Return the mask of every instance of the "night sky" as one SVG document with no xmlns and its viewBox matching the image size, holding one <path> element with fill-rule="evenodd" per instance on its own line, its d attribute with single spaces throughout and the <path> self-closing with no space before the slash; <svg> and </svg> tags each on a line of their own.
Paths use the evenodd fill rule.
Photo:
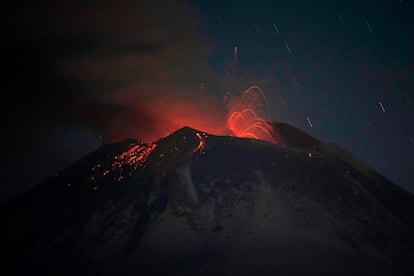
<svg viewBox="0 0 414 276">
<path fill-rule="evenodd" d="M 238 46 L 237 74 L 234 78 L 239 90 L 258 83 L 266 93 L 271 119 L 289 123 L 324 141 L 337 143 L 373 168 L 405 189 L 414 193 L 414 22 L 414 3 L 410 1 L 200 1 L 153 1 L 88 1 L 88 5 L 80 1 L 21 2 L 6 8 L 2 15 L 3 37 L 2 65 L 4 69 L 2 85 L 3 150 L 1 168 L 3 192 L 0 200 L 4 201 L 46 179 L 102 144 L 132 138 L 148 141 L 155 140 L 185 125 L 216 134 L 227 134 L 222 124 L 225 113 L 224 95 L 228 91 L 232 70 L 233 48 Z"/>
</svg>

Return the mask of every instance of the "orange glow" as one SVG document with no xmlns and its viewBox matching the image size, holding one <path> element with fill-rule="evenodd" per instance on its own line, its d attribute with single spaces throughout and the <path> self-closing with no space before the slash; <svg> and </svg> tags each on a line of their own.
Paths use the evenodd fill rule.
<svg viewBox="0 0 414 276">
<path fill-rule="evenodd" d="M 131 108 L 138 113 L 131 112 L 131 116 L 122 121 L 122 127 L 112 130 L 112 141 L 122 140 L 128 137 L 132 137 L 144 142 L 152 142 L 168 135 L 183 127 L 189 127 L 209 133 L 217 135 L 230 135 L 231 133 L 225 123 L 225 105 L 217 99 L 206 94 L 186 93 L 183 92 L 183 96 L 171 98 L 164 96 L 157 98 L 143 99 L 138 104 L 131 103 Z"/>
<path fill-rule="evenodd" d="M 278 144 L 282 143 L 277 137 L 271 124 L 267 120 L 266 99 L 262 90 L 257 86 L 251 86 L 240 95 L 231 97 L 228 104 L 227 125 L 230 130 L 238 137 L 251 138 L 263 140 Z"/>
<path fill-rule="evenodd" d="M 201 153 L 205 146 L 205 139 L 198 133 L 196 133 L 196 137 L 197 136 L 199 140 L 199 144 L 197 146 L 194 150 L 194 152 L 200 151 Z"/>
<path fill-rule="evenodd" d="M 85 184 L 94 184 L 90 187 L 95 191 L 98 190 L 99 186 L 96 186 L 96 181 L 103 177 L 109 177 L 110 174 L 116 181 L 120 182 L 125 179 L 126 174 L 130 176 L 140 167 L 144 167 L 147 160 L 152 151 L 156 148 L 157 145 L 152 143 L 142 143 L 136 144 L 131 144 L 129 149 L 119 155 L 115 155 L 113 161 L 103 165 L 99 164 L 96 165 L 91 168 L 91 173 L 88 177 L 88 179 Z M 68 188 L 72 185 L 70 181 L 67 185 Z"/>
<path fill-rule="evenodd" d="M 137 145 L 132 146 L 129 150 L 119 155 L 115 156 L 115 160 L 112 164 L 112 169 L 115 171 L 121 169 L 125 166 L 129 166 L 135 171 L 138 167 L 143 166 L 149 155 L 156 147 L 156 144 L 148 144 L 142 143 Z M 117 180 L 120 181 L 122 178 Z"/>
<path fill-rule="evenodd" d="M 211 134 L 224 136 L 233 135 L 237 137 L 242 137 L 258 139 L 280 144 L 281 142 L 272 126 L 268 121 L 268 117 L 266 105 L 266 99 L 262 90 L 257 86 L 252 86 L 239 95 L 231 95 L 226 105 L 218 101 L 218 99 L 207 94 L 184 92 L 180 93 L 176 92 L 172 93 L 174 97 L 168 97 L 169 94 L 163 94 L 158 97 L 140 98 L 140 101 L 131 101 L 130 105 L 131 111 L 130 115 L 123 120 L 118 129 L 112 129 L 112 141 L 125 139 L 125 137 L 132 137 L 144 142 L 152 142 L 168 135 L 185 126 L 204 131 Z"/>
<path fill-rule="evenodd" d="M 227 116 L 220 112 L 220 108 L 211 106 L 212 102 L 198 105 L 187 102 L 179 103 L 171 103 L 171 106 L 153 106 L 153 111 L 158 110 L 157 114 L 158 118 L 156 126 L 146 124 L 147 130 L 141 126 L 138 130 L 142 131 L 140 137 L 155 140 L 167 135 L 181 127 L 188 126 L 197 129 L 201 129 L 215 135 L 228 135 L 232 134 L 237 137 L 258 139 L 278 144 L 282 144 L 271 124 L 268 120 L 266 105 L 266 99 L 262 90 L 257 86 L 252 86 L 237 96 L 231 96 L 227 103 Z M 99 187 L 95 185 L 98 179 L 102 177 L 110 177 L 119 182 L 124 181 L 127 176 L 132 176 L 137 169 L 145 167 L 148 158 L 152 152 L 158 145 L 152 142 L 147 143 L 141 142 L 130 144 L 127 150 L 115 156 L 113 160 L 104 164 L 98 164 L 92 167 L 87 182 L 91 184 L 91 188 L 96 191 Z M 205 155 L 206 141 L 208 137 L 205 132 L 198 133 L 194 133 L 198 139 L 198 143 L 192 152 L 198 152 Z M 179 149 L 175 146 L 171 154 L 175 155 L 179 154 Z M 158 153 L 158 159 L 162 159 L 167 153 Z M 310 158 L 316 157 L 311 153 L 307 153 Z M 70 182 L 66 186 L 68 187 L 72 186 Z M 185 140 L 187 136 L 181 137 Z M 128 136 L 122 134 L 124 138 Z"/>
</svg>

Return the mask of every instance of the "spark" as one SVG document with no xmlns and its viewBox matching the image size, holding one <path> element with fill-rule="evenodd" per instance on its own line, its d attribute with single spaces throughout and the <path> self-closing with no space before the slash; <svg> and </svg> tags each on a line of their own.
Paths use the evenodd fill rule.
<svg viewBox="0 0 414 276">
<path fill-rule="evenodd" d="M 379 105 L 383 113 L 385 113 L 386 112 L 384 107 L 382 103 L 383 102 L 379 102 Z"/>
<path fill-rule="evenodd" d="M 151 152 L 156 148 L 156 144 L 150 143 L 142 143 L 135 145 L 136 144 L 131 144 L 128 150 L 118 155 L 115 155 L 113 162 L 111 163 L 111 167 L 106 170 L 102 173 L 102 176 L 106 176 L 112 171 L 115 178 L 118 182 L 122 180 L 125 173 L 129 173 L 130 175 L 140 167 L 143 167 Z M 100 176 L 100 172 L 97 172 L 96 177 Z"/>
<path fill-rule="evenodd" d="M 156 144 L 140 144 L 132 146 L 128 151 L 122 153 L 122 154 L 115 156 L 115 160 L 113 164 L 115 166 L 120 167 L 118 166 L 129 165 L 142 165 L 142 163 L 146 161 L 147 158 L 152 151 L 156 146 Z"/>
<path fill-rule="evenodd" d="M 338 18 L 341 24 L 344 25 L 344 22 L 342 17 L 340 13 L 337 13 Z"/>
<path fill-rule="evenodd" d="M 231 75 L 232 79 L 238 78 L 237 77 L 237 64 L 238 52 L 238 48 L 236 45 L 234 48 L 233 58 L 232 71 L 232 77 Z"/>
<path fill-rule="evenodd" d="M 203 148 L 204 150 L 205 144 L 205 138 L 203 138 L 197 131 L 196 135 L 199 140 L 199 144 L 197 146 L 193 151 L 195 152 L 200 151 L 198 152 L 202 152 Z"/>
<path fill-rule="evenodd" d="M 308 124 L 309 124 L 312 129 L 313 127 L 313 125 L 309 117 L 307 117 Z"/>
<path fill-rule="evenodd" d="M 237 137 L 241 137 L 258 139 L 280 144 L 282 144 L 280 139 L 275 132 L 271 124 L 267 120 L 266 98 L 262 90 L 257 86 L 251 86 L 238 96 L 234 96 L 229 100 L 228 105 L 227 126 Z"/>
<path fill-rule="evenodd" d="M 279 31 L 276 25 L 274 23 L 273 26 L 277 34 L 279 35 Z"/>
<path fill-rule="evenodd" d="M 367 21 L 366 23 L 367 27 L 370 32 L 372 33 L 373 32 L 369 23 Z"/>
<path fill-rule="evenodd" d="M 285 45 L 289 53 L 290 55 L 291 53 L 291 51 L 287 42 L 285 42 Z"/>
</svg>

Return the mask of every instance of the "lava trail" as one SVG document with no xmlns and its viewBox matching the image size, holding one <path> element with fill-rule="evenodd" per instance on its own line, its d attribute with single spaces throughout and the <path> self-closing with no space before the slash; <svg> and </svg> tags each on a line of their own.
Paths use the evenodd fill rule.
<svg viewBox="0 0 414 276">
<path fill-rule="evenodd" d="M 257 86 L 251 86 L 239 95 L 231 97 L 228 103 L 227 126 L 233 133 L 236 137 L 253 138 L 263 140 L 278 144 L 282 144 L 271 124 L 267 119 L 268 117 L 266 105 L 266 98 L 262 90 Z"/>
</svg>

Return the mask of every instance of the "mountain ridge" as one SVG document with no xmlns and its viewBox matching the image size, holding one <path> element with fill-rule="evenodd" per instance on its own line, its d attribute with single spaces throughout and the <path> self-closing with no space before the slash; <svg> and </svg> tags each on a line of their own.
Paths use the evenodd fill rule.
<svg viewBox="0 0 414 276">
<path fill-rule="evenodd" d="M 407 275 L 413 271 L 414 242 L 412 238 L 414 201 L 413 196 L 374 171 L 366 172 L 341 150 L 318 141 L 305 133 L 287 146 L 251 139 L 212 135 L 186 127 L 152 143 L 142 143 L 131 139 L 115 144 L 103 146 L 33 190 L 0 207 L 0 214 L 6 226 L 1 229 L 2 249 L 6 253 L 5 266 L 16 274 L 22 274 L 29 271 L 64 274 L 133 274 L 138 272 L 149 275 L 176 274 L 272 274 L 277 271 L 285 275 L 296 275 L 310 272 L 325 275 L 335 273 L 339 275 L 390 275 Z M 285 133 L 298 136 L 294 129 L 290 128 Z"/>
</svg>

